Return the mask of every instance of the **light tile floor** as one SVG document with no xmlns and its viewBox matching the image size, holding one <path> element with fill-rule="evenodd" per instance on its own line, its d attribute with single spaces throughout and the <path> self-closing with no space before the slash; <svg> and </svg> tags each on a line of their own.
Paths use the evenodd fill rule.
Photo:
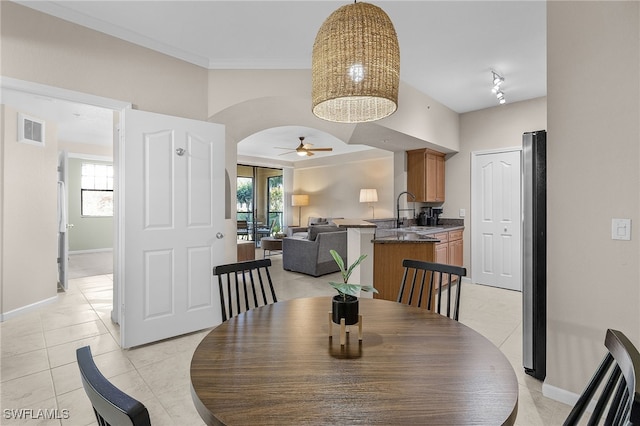
<svg viewBox="0 0 640 426">
<path fill-rule="evenodd" d="M 99 370 L 117 386 L 141 401 L 148 407 L 153 425 L 203 425 L 192 403 L 189 387 L 189 367 L 193 351 L 208 330 L 128 350 L 119 349 L 119 328 L 110 321 L 112 275 L 106 274 L 72 279 L 67 293 L 60 293 L 56 302 L 40 309 L 6 321 L 0 325 L 1 353 L 0 385 L 1 389 L 1 425 L 25 424 L 32 425 L 95 425 L 92 409 L 81 385 L 75 358 L 75 348 L 90 344 Z M 478 285 L 468 284 L 463 289 L 460 321 L 481 333 L 501 349 L 514 366 L 520 387 L 517 424 L 522 426 L 560 425 L 571 408 L 542 396 L 540 382 L 525 374 L 521 366 L 521 293 Z M 279 299 L 333 294 L 333 290 L 326 284 L 332 275 L 315 278 L 282 270 L 280 254 L 272 257 L 272 274 Z M 11 410 L 32 409 L 30 417 L 41 417 L 36 420 L 11 418 Z M 49 420 L 39 410 L 56 410 L 61 419 Z M 257 249 L 256 256 L 262 258 L 262 250 Z"/>
</svg>

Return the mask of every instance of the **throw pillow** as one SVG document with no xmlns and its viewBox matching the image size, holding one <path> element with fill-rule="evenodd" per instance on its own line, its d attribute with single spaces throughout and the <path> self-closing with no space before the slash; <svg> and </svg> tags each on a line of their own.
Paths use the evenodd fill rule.
<svg viewBox="0 0 640 426">
<path fill-rule="evenodd" d="M 343 230 L 337 226 L 333 225 L 317 225 L 309 227 L 308 238 L 311 241 L 315 241 L 317 236 L 319 233 L 330 232 L 335 232 Z"/>
<path fill-rule="evenodd" d="M 317 217 L 313 217 L 309 219 L 309 224 L 310 226 L 317 225 L 327 225 L 328 223 L 328 219 L 326 218 Z"/>
</svg>

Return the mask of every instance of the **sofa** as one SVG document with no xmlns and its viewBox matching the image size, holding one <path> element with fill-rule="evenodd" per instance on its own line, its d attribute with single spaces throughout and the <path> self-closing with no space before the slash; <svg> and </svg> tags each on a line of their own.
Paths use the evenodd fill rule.
<svg viewBox="0 0 640 426">
<path fill-rule="evenodd" d="M 341 217 L 330 218 L 314 217 L 309 216 L 308 221 L 308 225 L 303 227 L 301 226 L 296 227 L 292 226 L 288 227 L 286 233 L 288 237 L 301 238 L 308 238 L 308 233 L 309 227 L 320 225 L 336 225 L 333 223 L 333 219 L 344 219 Z"/>
<path fill-rule="evenodd" d="M 283 266 L 285 270 L 302 273 L 316 277 L 327 274 L 339 271 L 339 268 L 330 253 L 333 248 L 345 260 L 347 253 L 347 230 L 333 225 L 315 225 L 308 228 L 308 238 L 292 237 L 287 237 L 283 238 L 282 252 Z"/>
</svg>

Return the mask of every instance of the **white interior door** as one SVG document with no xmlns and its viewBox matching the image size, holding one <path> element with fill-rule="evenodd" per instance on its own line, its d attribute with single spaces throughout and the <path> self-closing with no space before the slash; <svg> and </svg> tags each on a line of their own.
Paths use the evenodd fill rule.
<svg viewBox="0 0 640 426">
<path fill-rule="evenodd" d="M 124 152 L 120 188 L 124 191 L 121 212 L 124 230 L 120 256 L 124 269 L 123 280 L 120 284 L 121 304 L 121 347 L 131 347 L 210 327 L 221 322 L 220 306 L 212 275 L 213 265 L 223 263 L 224 256 L 223 231 L 224 221 L 224 126 L 215 124 L 127 109 L 125 113 L 123 125 L 125 138 L 122 148 Z"/>
<path fill-rule="evenodd" d="M 58 237 L 58 283 L 66 292 L 68 289 L 68 259 L 69 255 L 68 240 L 68 232 L 70 229 L 68 222 L 68 191 L 67 187 L 68 177 L 68 155 L 66 151 L 60 151 L 58 158 Z"/>
<path fill-rule="evenodd" d="M 510 151 L 481 154 L 475 153 L 472 158 L 472 282 L 521 291 L 522 290 L 521 197 L 521 153 L 518 148 Z"/>
</svg>

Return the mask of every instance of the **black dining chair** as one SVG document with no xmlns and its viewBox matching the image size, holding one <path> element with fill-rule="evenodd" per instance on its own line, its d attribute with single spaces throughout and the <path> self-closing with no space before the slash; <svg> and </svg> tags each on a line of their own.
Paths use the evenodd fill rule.
<svg viewBox="0 0 640 426">
<path fill-rule="evenodd" d="M 237 223 L 237 234 L 238 238 L 245 239 L 249 239 L 249 229 L 248 222 L 245 220 L 238 220 Z"/>
<path fill-rule="evenodd" d="M 581 419 L 591 401 L 596 397 L 596 391 L 601 388 L 596 404 L 587 424 L 592 425 L 601 424 L 603 416 L 607 412 L 603 425 L 624 425 L 629 426 L 640 425 L 640 353 L 623 333 L 617 330 L 607 329 L 604 343 L 608 351 L 603 360 L 576 403 L 563 425 L 572 426 L 582 424 Z"/>
<path fill-rule="evenodd" d="M 101 374 L 95 363 L 89 345 L 76 349 L 76 356 L 81 376 L 81 381 L 95 413 L 98 425 L 103 426 L 150 426 L 150 418 L 147 408 L 140 402 L 118 389 Z"/>
<path fill-rule="evenodd" d="M 404 259 L 402 264 L 404 268 L 404 272 L 397 299 L 398 302 L 419 307 L 424 307 L 429 310 L 435 310 L 438 314 L 442 314 L 442 304 L 446 302 L 446 316 L 457 321 L 459 317 L 459 309 L 462 277 L 466 276 L 466 269 L 458 266 L 408 259 Z M 443 287 L 446 294 L 443 298 Z M 431 306 L 435 302 L 435 309 Z"/>
<path fill-rule="evenodd" d="M 270 259 L 260 259 L 215 266 L 212 273 L 218 277 L 222 315 L 222 320 L 224 321 L 241 313 L 253 308 L 277 302 L 277 297 L 273 285 L 269 269 L 272 263 Z"/>
</svg>

